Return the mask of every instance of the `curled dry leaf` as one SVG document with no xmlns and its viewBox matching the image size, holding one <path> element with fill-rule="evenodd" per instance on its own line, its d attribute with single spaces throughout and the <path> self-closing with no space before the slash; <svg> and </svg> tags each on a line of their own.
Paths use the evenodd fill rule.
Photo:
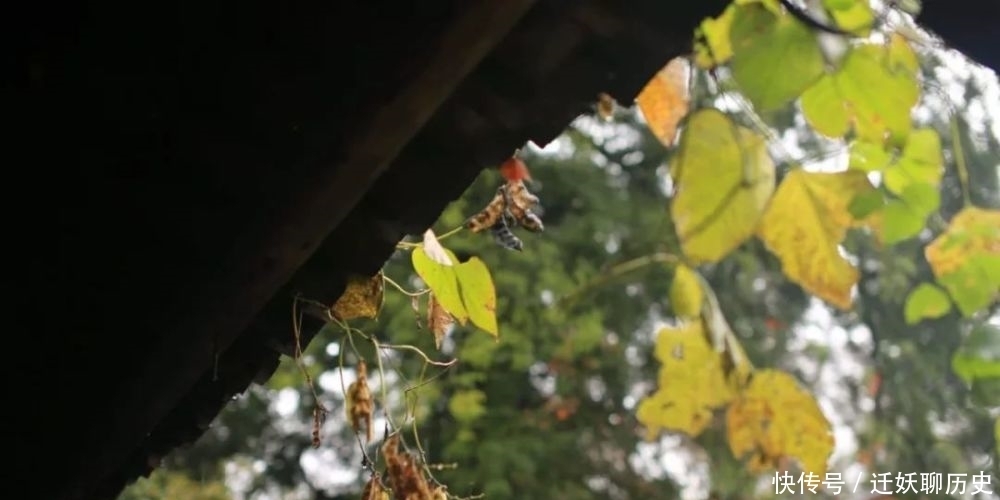
<svg viewBox="0 0 1000 500">
<path fill-rule="evenodd" d="M 331 314 L 336 318 L 343 321 L 358 318 L 376 318 L 383 301 L 384 286 L 382 271 L 371 277 L 355 276 L 349 279 L 344 292 L 330 310 Z"/>
<path fill-rule="evenodd" d="M 532 212 L 532 208 L 539 203 L 539 198 L 531 193 L 522 181 L 511 181 L 504 188 L 506 194 L 505 199 L 506 210 L 514 219 L 518 224 L 533 232 L 541 232 L 544 228 L 541 220 L 537 215 Z"/>
<path fill-rule="evenodd" d="M 523 248 L 523 241 L 511 231 L 508 219 L 512 218 L 506 217 L 500 217 L 497 221 L 490 229 L 496 243 L 502 247 L 510 250 L 521 251 Z"/>
<path fill-rule="evenodd" d="M 638 96 L 637 103 L 650 129 L 659 140 L 667 147 L 673 146 L 678 125 L 688 112 L 689 108 L 688 73 L 688 64 L 685 58 L 674 58 L 652 78 Z"/>
<path fill-rule="evenodd" d="M 466 223 L 466 228 L 475 233 L 488 229 L 494 226 L 501 218 L 505 209 L 505 187 L 501 186 L 496 193 L 487 206 L 471 217 Z"/>
<path fill-rule="evenodd" d="M 423 233 L 423 245 L 424 251 L 431 260 L 445 266 L 451 266 L 455 264 L 438 240 L 433 230 L 429 229 Z"/>
<path fill-rule="evenodd" d="M 427 323 L 428 327 L 434 334 L 436 347 L 440 350 L 444 336 L 448 329 L 454 322 L 453 317 L 440 305 L 431 293 L 428 304 L 428 309 Z"/>
<path fill-rule="evenodd" d="M 389 485 L 396 500 L 433 500 L 431 488 L 412 454 L 399 450 L 399 434 L 394 434 L 387 439 L 383 445 L 382 449 L 388 471 Z"/>
<path fill-rule="evenodd" d="M 367 369 L 366 364 L 362 359 L 357 366 L 357 379 L 349 385 L 346 397 L 346 413 L 354 431 L 359 432 L 364 429 L 367 441 L 371 441 L 373 437 L 373 422 L 374 402 L 367 381 Z"/>
</svg>

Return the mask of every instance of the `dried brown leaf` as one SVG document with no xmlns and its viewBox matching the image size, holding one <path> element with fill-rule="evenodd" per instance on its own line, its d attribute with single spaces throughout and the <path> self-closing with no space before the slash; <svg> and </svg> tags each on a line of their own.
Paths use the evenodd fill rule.
<svg viewBox="0 0 1000 500">
<path fill-rule="evenodd" d="M 434 334 L 436 347 L 440 350 L 443 339 L 449 327 L 454 323 L 454 319 L 438 302 L 435 297 L 431 293 L 428 304 L 428 312 L 427 323 L 428 327 Z"/>
<path fill-rule="evenodd" d="M 415 295 L 411 297 L 411 307 L 413 310 L 415 317 L 415 322 L 417 326 L 418 330 L 422 328 L 421 324 L 420 311 L 420 301 L 421 295 Z"/>
<path fill-rule="evenodd" d="M 688 73 L 688 64 L 686 59 L 679 57 L 672 60 L 650 80 L 637 98 L 637 104 L 646 120 L 649 128 L 660 141 L 667 147 L 673 146 L 678 125 L 688 112 L 689 108 Z"/>
<path fill-rule="evenodd" d="M 494 197 L 489 204 L 478 213 L 469 218 L 466 223 L 466 227 L 475 233 L 480 232 L 493 226 L 501 216 L 505 207 L 505 199 L 504 188 L 502 185 L 497 191 Z"/>
</svg>

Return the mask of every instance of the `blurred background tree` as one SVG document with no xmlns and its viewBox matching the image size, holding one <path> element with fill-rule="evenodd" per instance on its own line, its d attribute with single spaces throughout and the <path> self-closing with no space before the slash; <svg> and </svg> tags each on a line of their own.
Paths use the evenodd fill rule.
<svg viewBox="0 0 1000 500">
<path fill-rule="evenodd" d="M 488 499 L 765 498 L 774 494 L 770 478 L 752 477 L 730 453 L 719 420 L 695 441 L 677 433 L 648 442 L 634 415 L 637 401 L 654 389 L 658 364 L 652 359 L 654 332 L 672 312 L 667 296 L 673 269 L 651 257 L 677 247 L 667 207 L 672 188 L 665 172 L 672 156 L 648 130 L 639 112 L 620 108 L 612 121 L 581 115 L 553 145 L 523 151 L 535 179 L 531 189 L 540 197 L 546 232 L 524 235 L 524 252 L 512 252 L 497 246 L 487 234 L 459 233 L 447 245 L 461 258 L 477 255 L 490 265 L 498 292 L 499 343 L 480 331 L 458 327 L 449 334 L 438 353 L 433 336 L 411 310 L 410 298 L 388 289 L 381 318 L 358 326 L 386 343 L 411 344 L 439 358 L 457 357 L 461 362 L 447 370 L 423 367 L 422 359 L 405 352 L 385 352 L 384 382 L 395 405 L 392 418 L 399 420 L 406 404 L 414 405 L 420 445 L 439 480 L 457 497 L 484 493 Z M 953 167 L 956 155 L 963 154 L 970 176 L 970 198 L 980 207 L 1000 208 L 997 76 L 962 62 L 954 53 L 934 52 L 922 60 L 927 95 L 915 114 L 918 123 L 935 128 L 942 138 L 947 167 L 942 190 L 942 214 L 915 240 L 882 251 L 857 234 L 846 243 L 863 271 L 854 312 L 834 311 L 784 278 L 778 261 L 753 239 L 717 265 L 701 268 L 754 364 L 784 368 L 810 387 L 835 430 L 836 446 L 830 468 L 852 479 L 865 473 L 858 495 L 868 497 L 870 472 L 990 473 L 997 486 L 995 421 L 1000 403 L 1000 379 L 963 380 L 962 363 L 997 351 L 1000 324 L 995 303 L 983 318 L 962 319 L 956 312 L 912 326 L 904 323 L 904 298 L 918 283 L 934 279 L 921 251 L 962 205 L 963 192 Z M 163 498 L 358 499 L 365 479 L 358 442 L 345 419 L 343 388 L 354 380 L 357 358 L 338 328 L 324 328 L 303 353 L 302 362 L 315 380 L 320 403 L 332 411 L 323 424 L 319 449 L 310 447 L 313 397 L 293 359 L 286 359 L 266 387 L 254 387 L 227 407 L 197 444 L 168 456 L 162 469 L 124 491 L 119 500 Z M 841 145 L 815 136 L 794 109 L 768 117 L 783 150 L 799 158 L 821 158 L 833 168 L 846 166 Z M 435 228 L 440 233 L 459 225 L 488 202 L 502 179 L 489 169 L 443 214 Z M 415 283 L 408 254 L 399 253 L 386 264 L 385 274 L 412 290 Z M 383 390 L 379 371 L 369 369 L 373 394 Z M 730 107 L 739 98 L 724 93 L 713 102 Z M 702 73 L 696 83 L 696 90 L 712 84 Z M 377 418 L 375 437 L 380 439 L 385 420 Z M 370 361 L 375 355 L 357 346 Z"/>
</svg>

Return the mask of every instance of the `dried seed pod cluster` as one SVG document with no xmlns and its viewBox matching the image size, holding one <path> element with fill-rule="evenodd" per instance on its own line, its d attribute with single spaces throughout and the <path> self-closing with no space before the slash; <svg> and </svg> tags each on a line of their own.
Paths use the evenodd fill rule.
<svg viewBox="0 0 1000 500">
<path fill-rule="evenodd" d="M 382 450 L 388 471 L 388 477 L 393 494 L 394 500 L 447 500 L 447 493 L 443 486 L 431 488 L 422 470 L 417 461 L 411 454 L 399 449 L 400 439 L 399 434 L 394 434 L 388 438 L 382 446 Z"/>
<path fill-rule="evenodd" d="M 532 232 L 540 232 L 545 229 L 540 217 L 531 210 L 540 202 L 538 198 L 529 191 L 522 180 L 510 180 L 499 187 L 494 197 L 486 207 L 468 219 L 466 227 L 472 231 L 477 233 L 487 229 L 491 231 L 497 244 L 506 248 L 520 251 L 523 247 L 523 243 L 518 236 L 513 233 L 512 229 L 518 225 Z"/>
<path fill-rule="evenodd" d="M 373 422 L 374 402 L 367 381 L 367 369 L 366 364 L 362 359 L 357 366 L 357 379 L 348 386 L 346 401 L 346 413 L 354 431 L 359 432 L 364 429 L 367 441 L 371 441 L 373 437 Z"/>
</svg>

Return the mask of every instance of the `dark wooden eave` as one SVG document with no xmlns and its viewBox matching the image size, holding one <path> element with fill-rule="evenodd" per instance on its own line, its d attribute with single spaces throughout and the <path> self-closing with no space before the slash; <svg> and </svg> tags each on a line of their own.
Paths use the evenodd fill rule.
<svg viewBox="0 0 1000 500">
<path fill-rule="evenodd" d="M 703 17 L 720 11 L 721 0 L 679 8 L 660 1 L 460 0 L 368 2 L 215 3 L 175 2 L 36 4 L 17 27 L 20 78 L 10 87 L 19 127 L 15 148 L 25 156 L 18 188 L 32 204 L 16 217 L 18 312 L 24 316 L 26 346 L 8 367 L 24 379 L 14 400 L 31 403 L 16 425 L 14 491 L 44 491 L 51 500 L 109 499 L 175 447 L 195 440 L 225 403 L 254 380 L 265 381 L 290 338 L 289 307 L 294 291 L 328 302 L 338 296 L 348 273 L 375 273 L 404 234 L 422 232 L 483 168 L 494 166 L 527 140 L 548 143 L 603 90 L 628 103 L 663 62 L 689 48 L 691 28 Z"/>
<path fill-rule="evenodd" d="M 339 295 L 346 275 L 375 273 L 405 234 L 420 234 L 481 170 L 497 164 L 526 141 L 549 142 L 603 90 L 628 103 L 662 63 L 687 49 L 695 23 L 720 11 L 726 2 L 665 2 L 661 0 L 373 0 L 255 4 L 243 2 L 121 2 L 29 3 L 8 31 L 16 51 L 16 78 L 4 87 L 14 133 L 8 155 L 9 185 L 22 202 L 8 195 L 15 309 L 19 321 L 9 335 L 8 380 L 12 388 L 12 494 L 43 491 L 52 500 L 112 499 L 125 484 L 146 473 L 170 450 L 196 439 L 233 395 L 267 379 L 290 340 L 289 309 L 293 292 L 329 302 Z"/>
</svg>

